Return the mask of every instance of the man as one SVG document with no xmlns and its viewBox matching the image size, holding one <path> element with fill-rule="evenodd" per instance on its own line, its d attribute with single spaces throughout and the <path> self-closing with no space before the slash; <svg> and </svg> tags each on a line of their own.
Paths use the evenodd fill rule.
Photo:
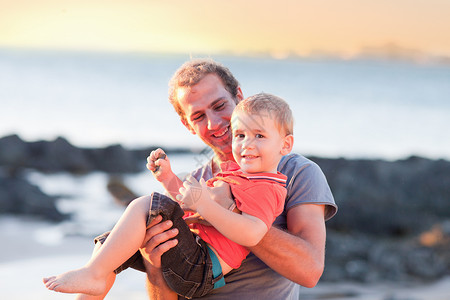
<svg viewBox="0 0 450 300">
<path fill-rule="evenodd" d="M 258 245 L 250 248 L 251 252 L 240 268 L 231 272 L 225 276 L 226 285 L 215 290 L 203 299 L 299 299 L 299 286 L 314 287 L 321 276 L 324 268 L 325 240 L 326 236 L 325 221 L 336 213 L 337 208 L 323 173 L 317 165 L 302 156 L 293 154 L 284 157 L 277 169 L 288 177 L 288 193 L 284 212 L 279 216 L 270 230 Z M 220 171 L 220 163 L 232 160 L 230 120 L 232 111 L 238 102 L 244 98 L 239 84 L 227 68 L 211 60 L 194 60 L 186 63 L 176 72 L 170 83 L 169 99 L 180 117 L 182 123 L 191 133 L 196 135 L 213 151 L 214 155 L 210 162 L 192 173 L 194 177 L 208 179 Z M 176 244 L 176 230 L 170 229 L 171 223 L 157 219 L 147 231 L 145 246 L 141 250 L 148 277 L 147 285 L 150 299 L 177 299 L 177 295 L 169 289 L 165 283 L 160 270 L 161 255 Z M 156 170 L 160 161 L 156 158 L 150 162 Z M 225 200 L 229 198 L 228 191 L 223 190 Z"/>
</svg>

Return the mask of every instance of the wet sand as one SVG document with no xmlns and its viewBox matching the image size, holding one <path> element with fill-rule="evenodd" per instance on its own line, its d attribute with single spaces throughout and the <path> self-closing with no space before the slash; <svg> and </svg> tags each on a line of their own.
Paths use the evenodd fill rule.
<svg viewBox="0 0 450 300">
<path fill-rule="evenodd" d="M 0 220 L 0 238 L 2 242 L 0 260 L 0 299 L 29 300 L 73 299 L 75 295 L 55 293 L 47 290 L 42 282 L 42 277 L 58 274 L 84 265 L 89 258 L 93 247 L 92 238 L 78 236 L 64 237 L 59 234 L 60 230 L 56 230 L 54 224 L 32 220 L 2 216 Z M 317 287 L 311 289 L 301 288 L 301 299 L 356 300 L 446 300 L 450 299 L 450 276 L 438 282 L 426 284 L 381 284 L 363 285 L 349 282 L 333 283 L 319 283 Z M 130 270 L 117 277 L 116 282 L 106 299 L 113 300 L 127 299 L 132 300 L 148 299 L 145 292 L 145 274 L 136 271 Z"/>
</svg>

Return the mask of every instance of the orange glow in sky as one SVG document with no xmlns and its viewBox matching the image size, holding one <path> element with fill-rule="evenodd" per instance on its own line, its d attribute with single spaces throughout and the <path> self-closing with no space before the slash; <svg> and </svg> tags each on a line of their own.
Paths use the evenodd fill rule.
<svg viewBox="0 0 450 300">
<path fill-rule="evenodd" d="M 269 53 L 279 57 L 288 54 L 310 55 L 320 53 L 332 53 L 348 56 L 354 55 L 366 47 L 381 47 L 390 44 L 435 55 L 450 56 L 450 1 L 446 0 L 366 0 L 312 1 L 290 0 L 267 1 L 263 0 L 229 1 L 203 0 L 189 1 L 181 0 L 161 1 L 139 0 L 112 0 L 108 1 L 66 0 L 0 0 L 0 47 L 47 48 L 81 50 L 181 52 L 214 54 L 219 53 L 244 54 Z"/>
</svg>

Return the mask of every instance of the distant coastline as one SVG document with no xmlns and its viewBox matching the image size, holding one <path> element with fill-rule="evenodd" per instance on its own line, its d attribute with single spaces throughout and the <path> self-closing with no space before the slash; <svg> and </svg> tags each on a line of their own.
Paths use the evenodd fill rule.
<svg viewBox="0 0 450 300">
<path fill-rule="evenodd" d="M 224 51 L 217 53 L 213 56 L 218 58 L 222 57 L 235 57 L 251 59 L 260 59 L 293 60 L 297 59 L 308 60 L 368 60 L 398 62 L 406 62 L 418 64 L 429 64 L 450 66 L 450 56 L 433 54 L 418 49 L 405 47 L 399 44 L 393 43 L 386 43 L 379 45 L 370 45 L 362 46 L 358 51 L 354 51 L 350 54 L 342 52 L 336 52 L 321 50 L 312 51 L 308 54 L 300 54 L 293 51 L 272 52 L 256 51 L 236 54 L 236 53 Z M 20 47 L 8 47 L 4 46 L 0 48 L 0 53 L 10 53 L 21 54 L 33 52 L 39 53 L 65 53 L 84 54 L 121 55 L 125 54 L 129 55 L 146 57 L 151 56 L 170 57 L 175 58 L 186 59 L 185 53 L 172 53 L 152 51 L 120 51 L 81 50 L 36 48 Z M 209 57 L 210 53 L 196 53 L 196 57 Z"/>
</svg>

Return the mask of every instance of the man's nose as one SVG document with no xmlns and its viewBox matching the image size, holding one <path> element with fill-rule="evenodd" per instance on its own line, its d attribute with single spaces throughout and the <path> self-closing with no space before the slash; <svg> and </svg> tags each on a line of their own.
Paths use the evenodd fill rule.
<svg viewBox="0 0 450 300">
<path fill-rule="evenodd" d="M 208 115 L 207 113 L 208 123 L 208 130 L 215 130 L 220 128 L 221 120 L 220 122 L 220 117 L 213 113 L 209 113 Z"/>
</svg>

